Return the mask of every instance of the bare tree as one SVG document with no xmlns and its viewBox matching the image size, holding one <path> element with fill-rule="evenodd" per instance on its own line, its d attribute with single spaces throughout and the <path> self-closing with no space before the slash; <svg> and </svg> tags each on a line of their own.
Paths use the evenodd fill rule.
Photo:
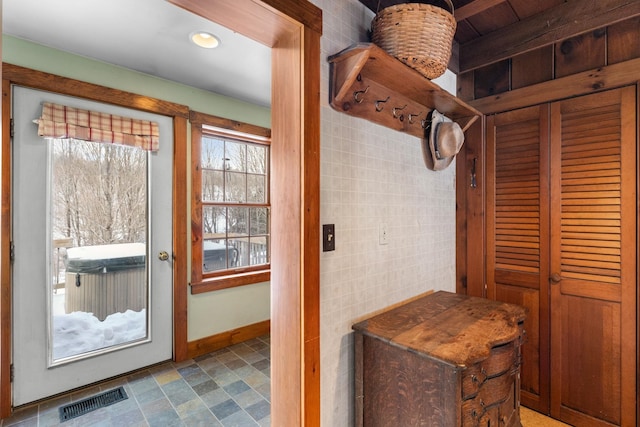
<svg viewBox="0 0 640 427">
<path fill-rule="evenodd" d="M 54 238 L 71 237 L 77 246 L 117 243 L 144 242 L 146 238 L 146 152 L 136 148 L 74 140 L 55 140 L 53 144 L 54 161 L 52 186 Z"/>
</svg>

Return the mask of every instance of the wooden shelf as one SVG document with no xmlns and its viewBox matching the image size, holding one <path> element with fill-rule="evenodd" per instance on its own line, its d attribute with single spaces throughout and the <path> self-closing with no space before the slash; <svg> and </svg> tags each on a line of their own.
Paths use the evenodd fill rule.
<svg viewBox="0 0 640 427">
<path fill-rule="evenodd" d="M 424 133 L 422 122 L 432 110 L 436 109 L 449 118 L 459 123 L 464 131 L 482 114 L 465 103 L 387 53 L 375 44 L 368 43 L 354 45 L 329 58 L 330 68 L 330 104 L 335 110 L 371 121 L 395 130 L 422 137 Z"/>
</svg>

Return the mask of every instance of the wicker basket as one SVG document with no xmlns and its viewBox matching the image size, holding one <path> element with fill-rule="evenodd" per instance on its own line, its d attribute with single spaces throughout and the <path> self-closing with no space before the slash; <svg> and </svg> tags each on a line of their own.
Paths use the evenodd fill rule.
<svg viewBox="0 0 640 427">
<path fill-rule="evenodd" d="M 453 15 L 453 5 L 450 0 L 445 0 L 451 9 L 451 13 L 439 7 L 427 4 L 417 3 L 405 3 L 387 7 L 377 13 L 372 22 L 372 41 L 390 54 L 416 70 L 429 79 L 437 78 L 446 71 L 451 54 L 452 42 L 456 27 L 456 21 Z"/>
</svg>

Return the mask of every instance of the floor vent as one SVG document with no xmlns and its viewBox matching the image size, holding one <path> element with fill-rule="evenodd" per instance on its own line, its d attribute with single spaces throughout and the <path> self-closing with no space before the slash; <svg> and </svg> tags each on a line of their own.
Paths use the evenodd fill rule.
<svg viewBox="0 0 640 427">
<path fill-rule="evenodd" d="M 60 422 L 62 422 L 81 416 L 97 409 L 111 405 L 128 398 L 128 397 L 122 386 L 118 388 L 100 394 L 59 408 Z"/>
</svg>

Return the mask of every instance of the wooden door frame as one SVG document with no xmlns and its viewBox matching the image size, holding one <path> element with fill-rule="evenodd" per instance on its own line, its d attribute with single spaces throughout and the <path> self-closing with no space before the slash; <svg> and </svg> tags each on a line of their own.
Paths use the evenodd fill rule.
<svg viewBox="0 0 640 427">
<path fill-rule="evenodd" d="M 319 189 L 320 165 L 320 41 L 322 26 L 322 11 L 307 1 L 293 0 L 169 0 L 170 2 L 264 44 L 272 48 L 272 73 L 271 212 L 271 232 L 274 237 L 271 242 L 271 351 L 274 356 L 271 360 L 271 424 L 277 426 L 320 426 L 319 252 L 320 212 Z"/>
<path fill-rule="evenodd" d="M 272 234 L 279 237 L 272 242 L 271 299 L 271 341 L 273 354 L 271 372 L 271 417 L 273 425 L 302 426 L 320 426 L 319 252 L 320 126 L 320 40 L 322 28 L 322 11 L 310 3 L 293 0 L 239 0 L 232 2 L 221 0 L 170 0 L 175 4 L 260 42 L 272 48 Z M 10 381 L 11 335 L 10 221 L 11 183 L 8 114 L 3 114 L 2 129 L 2 205 L 0 224 L 2 235 L 0 250 L 0 418 L 11 414 L 11 385 Z M 174 271 L 174 358 L 178 361 L 187 358 L 187 292 L 188 272 L 185 262 L 179 262 Z M 174 254 L 187 254 L 187 226 L 186 164 L 186 144 L 176 152 L 174 162 L 186 167 L 175 175 L 173 192 L 180 200 L 174 200 Z M 187 116 L 174 120 L 174 134 L 186 138 Z M 52 81 L 57 91 L 65 79 L 57 80 L 54 75 Z M 97 86 L 90 85 L 96 100 L 101 97 Z M 3 92 L 9 90 L 10 82 L 3 77 Z M 7 103 L 2 102 L 2 111 L 9 111 Z M 117 103 L 117 96 L 106 102 Z"/>
</svg>

